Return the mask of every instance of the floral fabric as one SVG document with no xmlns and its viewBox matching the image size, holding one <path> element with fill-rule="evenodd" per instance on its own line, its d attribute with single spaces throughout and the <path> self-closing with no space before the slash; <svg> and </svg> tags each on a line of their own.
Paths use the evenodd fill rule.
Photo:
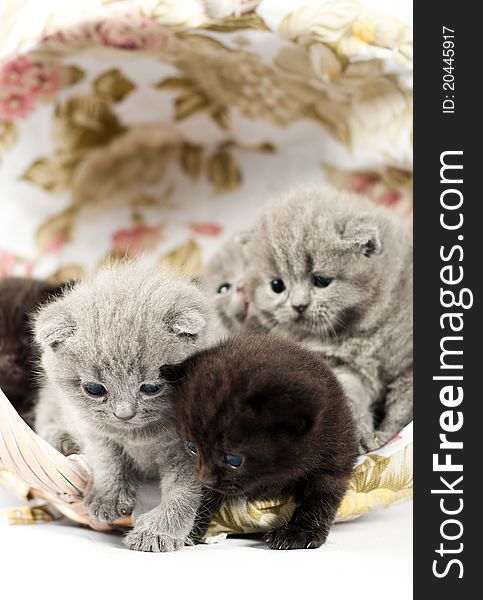
<svg viewBox="0 0 483 600">
<path fill-rule="evenodd" d="M 265 201 L 294 183 L 331 181 L 334 185 L 358 191 L 391 208 L 412 227 L 412 30 L 405 0 L 387 5 L 376 0 L 262 0 L 254 13 L 221 21 L 208 20 L 200 0 L 80 0 L 40 2 L 33 0 L 4 0 L 0 7 L 0 275 L 31 274 L 56 280 L 77 279 L 109 260 L 142 255 L 144 261 L 196 274 L 228 235 L 251 224 Z M 409 475 L 400 490 L 410 490 Z"/>
</svg>

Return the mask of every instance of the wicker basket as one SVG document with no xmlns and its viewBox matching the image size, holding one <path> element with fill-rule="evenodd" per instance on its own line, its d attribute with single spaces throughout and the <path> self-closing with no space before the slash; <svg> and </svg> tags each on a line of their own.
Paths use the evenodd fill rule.
<svg viewBox="0 0 483 600">
<path fill-rule="evenodd" d="M 24 0 L 1 2 L 0 21 L 0 275 L 32 274 L 58 280 L 80 278 L 106 261 L 142 253 L 145 262 L 175 267 L 189 274 L 197 273 L 226 236 L 252 222 L 264 199 L 296 181 L 325 181 L 369 195 L 374 201 L 391 206 L 410 227 L 412 215 L 411 137 L 412 133 L 412 31 L 405 13 L 408 3 L 393 4 L 389 15 L 358 1 L 242 1 L 236 14 L 217 20 L 209 19 L 200 0 L 75 0 L 59 3 Z M 30 508 L 2 513 L 9 522 L 35 522 L 53 517 L 41 507 L 52 506 L 71 519 L 91 526 L 81 498 L 89 482 L 89 469 L 80 457 L 61 456 L 28 428 L 0 392 L 0 480 L 31 500 Z M 412 430 L 411 425 L 385 447 L 360 459 L 349 491 L 337 518 L 347 519 L 412 495 Z M 275 499 L 271 502 L 228 502 L 212 524 L 211 533 L 247 532 L 267 528 L 293 508 L 289 499 Z"/>
</svg>

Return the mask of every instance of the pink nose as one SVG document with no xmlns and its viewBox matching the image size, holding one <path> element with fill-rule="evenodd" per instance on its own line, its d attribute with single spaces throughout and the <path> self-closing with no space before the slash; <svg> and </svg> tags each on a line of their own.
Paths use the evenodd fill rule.
<svg viewBox="0 0 483 600">
<path fill-rule="evenodd" d="M 302 314 L 306 310 L 308 305 L 304 304 L 306 305 L 293 305 L 292 308 L 297 312 L 300 314 Z"/>
<path fill-rule="evenodd" d="M 239 293 L 243 293 L 245 291 L 245 287 L 244 285 L 240 285 L 236 287 L 236 292 Z"/>
<path fill-rule="evenodd" d="M 121 421 L 126 422 L 130 420 L 136 415 L 136 411 L 132 410 L 123 410 L 121 409 L 117 411 L 119 412 L 114 412 L 114 416 Z"/>
</svg>

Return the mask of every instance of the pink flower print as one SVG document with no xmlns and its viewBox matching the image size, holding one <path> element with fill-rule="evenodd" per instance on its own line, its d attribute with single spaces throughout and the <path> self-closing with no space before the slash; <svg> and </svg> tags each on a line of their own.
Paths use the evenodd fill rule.
<svg viewBox="0 0 483 600">
<path fill-rule="evenodd" d="M 133 228 L 120 230 L 114 234 L 112 238 L 114 246 L 113 250 L 116 255 L 131 256 L 137 255 L 142 252 L 154 249 L 160 239 L 162 226 L 160 225 L 156 226 L 140 225 Z"/>
<path fill-rule="evenodd" d="M 61 65 L 45 63 L 27 56 L 19 56 L 0 65 L 0 117 L 9 120 L 24 117 L 31 112 L 37 99 L 47 100 L 54 96 L 62 86 L 66 84 L 69 77 L 68 70 Z"/>
<path fill-rule="evenodd" d="M 110 19 L 100 23 L 99 32 L 101 43 L 106 46 L 121 48 L 121 49 L 134 50 L 145 47 L 145 39 L 142 31 L 139 27 L 134 28 L 133 25 L 126 20 L 120 19 Z"/>
<path fill-rule="evenodd" d="M 19 118 L 25 117 L 33 110 L 34 104 L 34 100 L 32 95 L 12 91 L 12 92 L 5 94 L 0 92 L 0 118 L 9 121 Z"/>
<path fill-rule="evenodd" d="M 166 29 L 161 26 L 156 22 L 145 18 L 139 20 L 126 14 L 126 17 L 112 18 L 101 22 L 97 27 L 97 31 L 101 43 L 106 46 L 119 48 L 128 50 L 149 49 L 167 49 L 171 45 L 176 46 L 176 38 Z"/>
<path fill-rule="evenodd" d="M 55 96 L 55 95 L 66 82 L 66 81 L 62 76 L 62 72 L 59 70 L 49 69 L 51 70 L 40 70 L 36 72 L 33 78 L 34 79 L 34 83 L 31 89 L 31 93 L 44 99 L 49 99 Z"/>
<path fill-rule="evenodd" d="M 59 252 L 68 240 L 68 235 L 63 232 L 54 235 L 48 243 L 43 249 L 46 253 L 52 253 L 54 254 Z"/>
<path fill-rule="evenodd" d="M 396 190 L 388 190 L 379 196 L 378 202 L 387 206 L 391 207 L 395 205 L 400 201 L 402 197 L 401 193 Z"/>
<path fill-rule="evenodd" d="M 25 56 L 20 56 L 3 64 L 0 71 L 0 86 L 2 89 L 9 88 L 17 89 L 24 86 L 24 75 L 32 68 L 32 63 Z"/>
<path fill-rule="evenodd" d="M 0 277 L 4 277 L 13 275 L 16 264 L 15 256 L 0 249 Z"/>
<path fill-rule="evenodd" d="M 376 182 L 374 178 L 368 175 L 364 174 L 355 174 L 351 176 L 350 188 L 354 191 L 360 193 L 368 193 L 372 189 Z"/>
<path fill-rule="evenodd" d="M 222 227 L 216 224 L 210 223 L 194 223 L 189 227 L 195 232 L 204 235 L 214 236 L 218 236 L 222 231 Z"/>
</svg>

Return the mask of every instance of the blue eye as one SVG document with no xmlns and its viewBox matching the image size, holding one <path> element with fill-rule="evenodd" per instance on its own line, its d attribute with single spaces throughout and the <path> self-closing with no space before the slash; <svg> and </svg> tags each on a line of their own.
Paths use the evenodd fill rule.
<svg viewBox="0 0 483 600">
<path fill-rule="evenodd" d="M 326 276 L 314 275 L 312 279 L 312 281 L 313 285 L 320 288 L 324 288 L 326 287 L 332 282 L 333 278 Z"/>
<path fill-rule="evenodd" d="M 279 279 L 275 279 L 270 282 L 270 283 L 272 291 L 278 294 L 282 293 L 286 288 L 285 284 L 284 284 L 283 280 Z"/>
<path fill-rule="evenodd" d="M 107 391 L 105 387 L 102 384 L 90 382 L 89 383 L 83 384 L 83 388 L 86 393 L 91 396 L 96 397 L 100 397 L 106 395 Z"/>
<path fill-rule="evenodd" d="M 197 445 L 193 442 L 191 441 L 187 441 L 186 444 L 186 446 L 189 452 L 194 455 L 198 454 L 198 449 Z"/>
<path fill-rule="evenodd" d="M 140 387 L 140 391 L 146 394 L 151 395 L 158 393 L 161 389 L 159 385 L 147 383 L 146 384 L 142 384 Z"/>
<path fill-rule="evenodd" d="M 226 282 L 225 282 L 218 288 L 217 293 L 220 294 L 226 294 L 231 288 L 232 287 L 230 283 Z"/>
<path fill-rule="evenodd" d="M 226 454 L 223 458 L 224 462 L 234 469 L 237 469 L 241 467 L 244 461 L 244 457 L 236 455 Z"/>
</svg>

